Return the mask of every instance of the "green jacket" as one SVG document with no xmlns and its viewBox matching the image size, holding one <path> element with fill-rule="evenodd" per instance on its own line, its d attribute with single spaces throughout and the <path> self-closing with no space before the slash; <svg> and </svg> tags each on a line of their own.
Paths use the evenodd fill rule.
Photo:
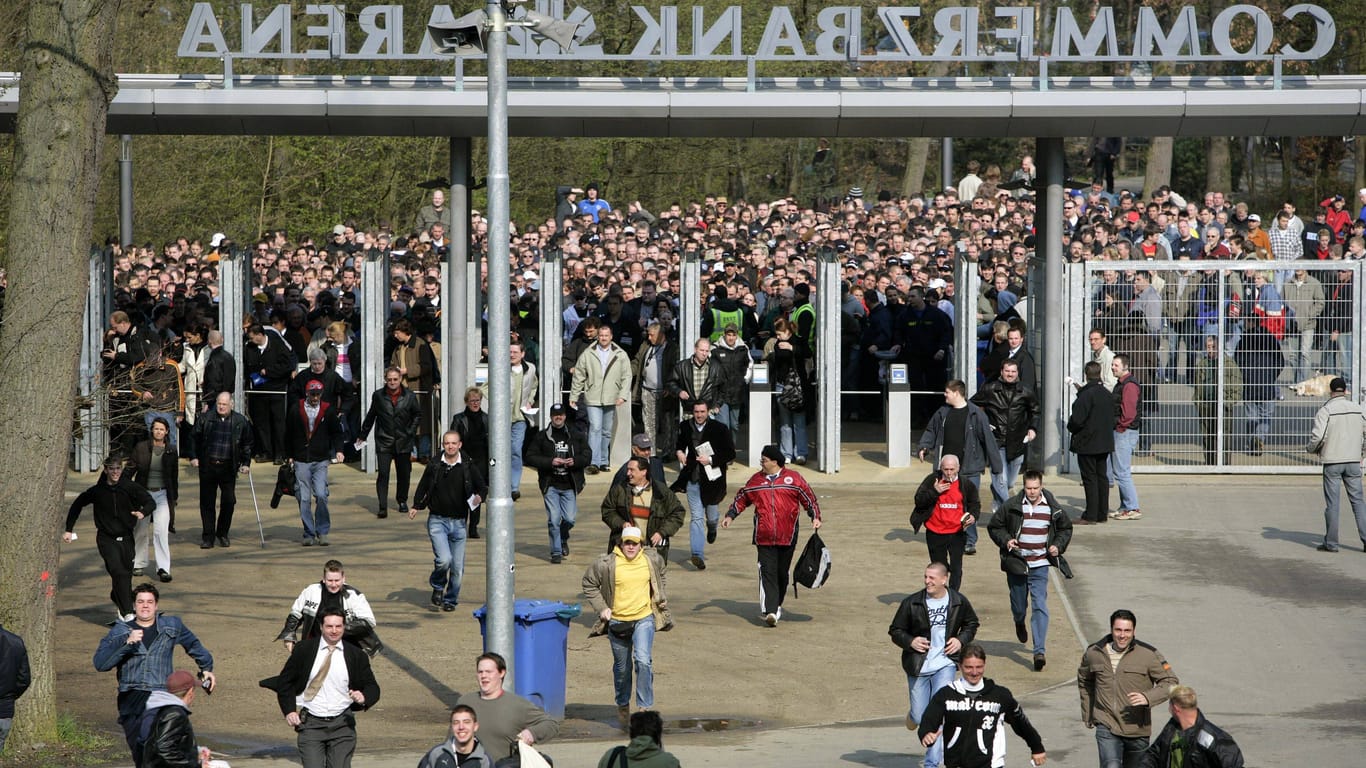
<svg viewBox="0 0 1366 768">
<path fill-rule="evenodd" d="M 641 735 L 633 738 L 625 748 L 628 768 L 680 768 L 680 762 L 671 754 L 663 750 L 657 742 L 649 735 Z M 619 748 L 615 747 L 608 750 L 598 763 L 598 768 L 618 768 L 622 764 L 616 754 Z"/>
<path fill-rule="evenodd" d="M 673 536 L 683 525 L 685 518 L 684 510 L 677 496 L 663 482 L 652 482 L 652 499 L 648 521 L 644 534 L 647 545 L 654 534 L 659 533 L 666 539 Z M 611 530 L 618 531 L 630 521 L 631 492 L 627 483 L 611 486 L 602 503 L 602 519 Z"/>
</svg>

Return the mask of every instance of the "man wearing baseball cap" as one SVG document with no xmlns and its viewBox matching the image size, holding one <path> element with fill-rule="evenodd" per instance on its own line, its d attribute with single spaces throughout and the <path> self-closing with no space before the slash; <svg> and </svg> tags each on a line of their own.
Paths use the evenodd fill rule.
<svg viewBox="0 0 1366 768">
<path fill-rule="evenodd" d="M 620 543 L 611 551 L 596 558 L 584 574 L 582 581 L 583 593 L 598 617 L 589 637 L 607 635 L 613 652 L 615 701 L 621 726 L 626 729 L 630 716 L 631 693 L 634 687 L 637 709 L 654 708 L 652 660 L 652 647 L 655 632 L 672 629 L 665 590 L 665 564 L 658 552 L 644 546 L 644 534 L 638 526 L 628 524 L 620 530 Z"/>
<path fill-rule="evenodd" d="M 193 674 L 183 670 L 176 670 L 166 678 L 166 691 L 153 691 L 148 698 L 146 709 L 139 723 L 138 736 L 141 754 L 135 756 L 140 768 L 166 768 L 173 766 L 200 765 L 202 756 L 196 742 L 190 719 L 190 709 L 199 686 Z"/>
<path fill-rule="evenodd" d="M 568 411 L 563 403 L 555 402 L 550 409 L 550 422 L 545 429 L 537 432 L 529 439 L 524 452 L 524 463 L 538 470 L 540 490 L 544 499 L 550 543 L 550 561 L 558 565 L 568 553 L 568 539 L 577 517 L 577 495 L 583 491 L 585 468 L 591 464 L 591 453 L 586 436 L 568 420 Z"/>
<path fill-rule="evenodd" d="M 1324 514 L 1326 530 L 1324 540 L 1317 548 L 1321 552 L 1336 553 L 1339 547 L 1339 483 L 1345 485 L 1363 547 L 1366 548 L 1366 503 L 1363 499 L 1362 469 L 1363 463 L 1363 444 L 1366 440 L 1366 422 L 1361 405 L 1349 399 L 1347 382 L 1340 376 L 1330 382 L 1330 398 L 1316 413 L 1307 448 L 1309 453 L 1318 457 L 1322 463 L 1323 487 L 1325 506 Z"/>
<path fill-rule="evenodd" d="M 295 492 L 298 500 L 303 531 L 302 546 L 329 546 L 330 514 L 328 504 L 328 464 L 343 461 L 342 445 L 343 441 L 338 408 L 323 398 L 325 386 L 322 380 L 312 379 L 305 386 L 304 398 L 291 404 L 286 419 L 286 442 L 289 458 L 295 473 Z"/>
</svg>

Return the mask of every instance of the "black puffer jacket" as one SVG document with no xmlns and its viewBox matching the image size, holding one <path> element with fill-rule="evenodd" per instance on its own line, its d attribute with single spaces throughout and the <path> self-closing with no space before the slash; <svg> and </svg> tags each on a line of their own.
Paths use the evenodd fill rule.
<svg viewBox="0 0 1366 768">
<path fill-rule="evenodd" d="M 360 429 L 360 436 L 362 440 L 369 435 L 371 429 L 375 426 L 375 449 L 378 453 L 391 454 L 407 454 L 413 450 L 422 413 L 418 400 L 411 390 L 403 388 L 396 401 L 391 399 L 383 387 L 373 393 L 370 405 Z"/>
<path fill-rule="evenodd" d="M 983 385 L 973 397 L 972 402 L 980 407 L 987 414 L 997 445 L 1005 448 L 1007 461 L 1012 461 L 1025 453 L 1026 447 L 1024 441 L 1028 431 L 1032 429 L 1039 432 L 1040 404 L 1033 390 L 1021 381 L 1012 384 L 996 379 Z"/>
<path fill-rule="evenodd" d="M 1170 719 L 1158 736 L 1143 755 L 1140 761 L 1140 768 L 1164 768 L 1168 765 L 1173 741 L 1179 734 L 1186 746 L 1185 768 L 1243 768 L 1244 762 L 1240 749 L 1226 732 L 1206 720 L 1202 712 L 1198 712 L 1195 724 L 1188 730 L 1183 731 L 1175 718 Z"/>
</svg>

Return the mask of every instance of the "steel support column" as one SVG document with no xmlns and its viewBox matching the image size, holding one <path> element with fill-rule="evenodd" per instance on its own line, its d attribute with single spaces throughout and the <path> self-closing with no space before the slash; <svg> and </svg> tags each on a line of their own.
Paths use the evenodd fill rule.
<svg viewBox="0 0 1366 768">
<path fill-rule="evenodd" d="M 538 405 L 540 409 L 538 417 L 531 422 L 543 428 L 549 423 L 549 406 L 561 401 L 561 374 L 560 363 L 563 348 L 564 304 L 563 300 L 561 256 L 557 248 L 546 249 L 540 264 L 541 290 L 538 297 L 539 305 L 539 388 Z"/>
<path fill-rule="evenodd" d="M 384 370 L 387 363 L 383 355 L 386 321 L 389 314 L 389 259 L 387 254 L 374 250 L 368 252 L 360 266 L 361 294 L 360 300 L 361 308 L 362 364 L 361 380 L 372 390 L 384 386 Z M 361 451 L 361 469 L 368 473 L 376 471 L 377 465 L 373 434 Z M 370 392 L 360 392 L 362 419 L 368 410 L 370 402 Z"/>
<path fill-rule="evenodd" d="M 105 325 L 111 309 L 105 288 L 112 280 L 112 271 L 109 267 L 109 257 L 102 249 L 93 249 L 89 263 L 89 282 L 84 313 L 84 337 L 79 364 L 78 395 L 90 407 L 78 410 L 77 415 L 81 435 L 75 442 L 74 467 L 79 472 L 98 472 L 109 447 L 108 422 L 109 418 L 108 393 L 102 374 Z"/>
<path fill-rule="evenodd" d="M 823 473 L 832 474 L 840 471 L 841 418 L 840 413 L 841 397 L 840 388 L 843 351 L 840 343 L 841 325 L 841 289 L 842 273 L 837 251 L 827 246 L 819 252 L 817 287 L 814 298 L 817 328 L 816 370 L 818 397 L 816 465 Z M 800 455 L 804 447 L 798 445 L 796 449 Z"/>
<path fill-rule="evenodd" d="M 1033 329 L 1043 351 L 1042 365 L 1037 367 L 1037 386 L 1041 404 L 1042 456 L 1035 457 L 1042 465 L 1056 471 L 1061 461 L 1061 434 L 1066 420 L 1065 363 L 1065 324 L 1066 308 L 1063 304 L 1063 263 L 1061 223 L 1065 175 L 1063 141 L 1059 138 L 1038 138 L 1036 142 L 1039 188 L 1035 221 L 1037 230 L 1036 257 L 1043 265 L 1043 291 L 1041 297 L 1044 309 L 1042 327 Z"/>
<path fill-rule="evenodd" d="M 120 175 L 120 182 L 119 186 L 120 198 L 119 212 L 120 216 L 120 244 L 125 246 L 134 242 L 133 213 L 134 209 L 133 184 L 132 136 L 124 133 L 120 138 L 120 153 L 118 162 Z"/>
<path fill-rule="evenodd" d="M 224 338 L 223 348 L 237 364 L 237 379 L 234 383 L 233 396 L 233 409 L 245 415 L 246 405 L 243 360 L 245 330 L 243 326 L 251 299 L 251 280 L 250 257 L 231 247 L 219 255 L 219 326 Z"/>
</svg>

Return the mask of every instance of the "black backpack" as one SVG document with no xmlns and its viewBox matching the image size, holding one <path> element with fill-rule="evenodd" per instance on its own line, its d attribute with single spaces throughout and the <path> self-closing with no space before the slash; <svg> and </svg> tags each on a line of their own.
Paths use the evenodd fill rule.
<svg viewBox="0 0 1366 768">
<path fill-rule="evenodd" d="M 795 585 L 799 585 L 816 590 L 828 580 L 831 568 L 831 553 L 817 532 L 813 531 L 795 564 L 792 579 Z M 794 587 L 794 596 L 798 592 Z"/>
</svg>

